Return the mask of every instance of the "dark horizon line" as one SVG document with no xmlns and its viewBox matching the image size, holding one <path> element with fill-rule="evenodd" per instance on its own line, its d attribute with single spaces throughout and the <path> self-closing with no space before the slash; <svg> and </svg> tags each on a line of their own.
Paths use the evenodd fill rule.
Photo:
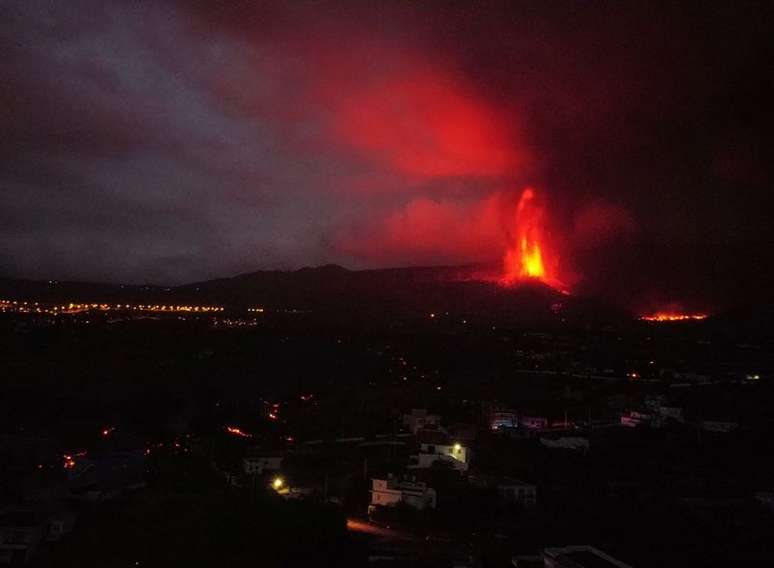
<svg viewBox="0 0 774 568">
<path fill-rule="evenodd" d="M 140 283 L 130 283 L 119 281 L 46 278 L 31 278 L 23 276 L 14 276 L 6 274 L 0 274 L 0 281 L 10 281 L 43 284 L 49 283 L 87 285 L 122 286 L 137 288 L 147 287 L 160 288 L 182 288 L 210 282 L 235 279 L 256 274 L 267 273 L 282 273 L 287 274 L 296 273 L 306 270 L 319 270 L 327 268 L 334 268 L 353 273 L 377 272 L 383 271 L 420 270 L 446 270 L 483 269 L 496 266 L 500 261 L 483 261 L 460 264 L 409 264 L 398 266 L 390 266 L 375 268 L 349 268 L 337 263 L 328 263 L 316 265 L 306 265 L 293 269 L 259 269 L 251 271 L 237 273 L 230 276 L 220 276 L 178 284 L 166 284 L 146 282 Z"/>
</svg>

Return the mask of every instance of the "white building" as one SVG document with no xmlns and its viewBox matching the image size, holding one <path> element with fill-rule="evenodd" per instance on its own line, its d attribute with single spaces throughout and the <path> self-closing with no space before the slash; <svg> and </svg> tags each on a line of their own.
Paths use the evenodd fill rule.
<svg viewBox="0 0 774 568">
<path fill-rule="evenodd" d="M 427 428 L 436 428 L 440 426 L 441 419 L 439 415 L 429 414 L 426 409 L 418 409 L 414 408 L 409 414 L 404 414 L 402 418 L 403 426 L 413 434 L 417 434 L 418 431 Z"/>
<path fill-rule="evenodd" d="M 275 472 L 280 470 L 282 465 L 282 457 L 275 455 L 254 455 L 243 458 L 243 469 L 246 474 L 251 475 L 262 475 L 267 472 Z"/>
<path fill-rule="evenodd" d="M 372 479 L 372 484 L 370 508 L 378 506 L 394 506 L 400 503 L 404 503 L 418 510 L 431 509 L 436 508 L 436 492 L 425 483 L 412 480 L 399 480 L 389 475 L 387 479 Z"/>
<path fill-rule="evenodd" d="M 509 478 L 505 478 L 498 482 L 496 487 L 498 495 L 502 500 L 508 503 L 520 505 L 524 507 L 531 507 L 536 505 L 537 501 L 537 491 L 536 486 L 517 479 Z"/>
<path fill-rule="evenodd" d="M 445 464 L 453 469 L 463 472 L 467 471 L 469 466 L 465 461 L 459 460 L 450 455 L 454 451 L 454 447 L 436 447 L 435 450 L 438 453 L 429 453 L 421 452 L 413 457 L 413 461 L 408 466 L 409 469 L 426 469 L 432 467 L 437 463 Z M 463 453 L 466 449 L 462 448 Z"/>
<path fill-rule="evenodd" d="M 21 565 L 27 564 L 39 551 L 46 537 L 47 529 L 47 523 L 45 517 L 34 510 L 21 508 L 7 508 L 0 512 L 0 564 Z"/>
<path fill-rule="evenodd" d="M 443 463 L 458 471 L 467 471 L 469 466 L 470 449 L 458 442 L 450 441 L 447 433 L 442 430 L 422 430 L 417 433 L 417 440 L 419 444 L 419 451 L 417 455 L 412 457 L 412 462 L 408 467 L 414 469 L 423 469 L 431 467 L 437 462 Z"/>
<path fill-rule="evenodd" d="M 684 422 L 683 411 L 682 407 L 661 405 L 658 409 L 660 416 L 664 419 L 673 420 L 679 422 Z"/>
<path fill-rule="evenodd" d="M 497 409 L 492 411 L 489 417 L 489 425 L 491 430 L 495 431 L 502 428 L 513 428 L 518 426 L 518 412 L 510 409 Z"/>
<path fill-rule="evenodd" d="M 650 414 L 637 411 L 629 411 L 622 414 L 620 418 L 620 425 L 627 427 L 636 427 L 650 424 L 653 420 L 653 416 Z"/>
<path fill-rule="evenodd" d="M 734 421 L 724 421 L 704 420 L 699 423 L 700 428 L 705 431 L 712 432 L 731 432 L 739 428 L 739 423 Z"/>
<path fill-rule="evenodd" d="M 510 477 L 493 475 L 479 472 L 468 476 L 468 481 L 472 486 L 484 489 L 494 490 L 501 502 L 520 505 L 524 507 L 531 507 L 536 505 L 537 501 L 537 490 L 536 486 L 518 479 Z"/>
<path fill-rule="evenodd" d="M 541 437 L 540 442 L 543 446 L 554 449 L 564 449 L 576 451 L 588 451 L 590 448 L 590 444 L 589 439 L 585 437 L 566 436 L 553 439 L 555 438 Z"/>
</svg>

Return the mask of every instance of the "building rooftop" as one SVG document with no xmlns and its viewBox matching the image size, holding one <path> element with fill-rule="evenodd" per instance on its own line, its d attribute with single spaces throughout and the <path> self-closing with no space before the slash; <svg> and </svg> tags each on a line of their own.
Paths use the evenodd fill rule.
<svg viewBox="0 0 774 568">
<path fill-rule="evenodd" d="M 421 429 L 416 433 L 417 442 L 421 444 L 451 445 L 449 436 L 445 431 L 436 429 Z"/>
<path fill-rule="evenodd" d="M 0 527 L 18 528 L 23 527 L 31 527 L 39 525 L 42 521 L 41 516 L 36 511 L 25 509 L 8 509 L 0 512 Z"/>
<path fill-rule="evenodd" d="M 554 561 L 551 565 L 557 568 L 630 568 L 632 567 L 591 546 L 585 545 L 573 546 L 550 548 L 544 550 L 545 559 Z"/>
</svg>

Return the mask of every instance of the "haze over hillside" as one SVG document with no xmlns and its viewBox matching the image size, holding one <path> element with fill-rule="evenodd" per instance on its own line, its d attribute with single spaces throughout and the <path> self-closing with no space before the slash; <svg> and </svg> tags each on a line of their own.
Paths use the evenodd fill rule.
<svg viewBox="0 0 774 568">
<path fill-rule="evenodd" d="M 216 304 L 235 309 L 255 307 L 285 310 L 309 310 L 342 316 L 428 316 L 433 313 L 484 314 L 492 318 L 516 318 L 523 321 L 556 320 L 560 310 L 568 311 L 583 306 L 583 311 L 617 319 L 626 316 L 625 312 L 614 309 L 604 303 L 580 296 L 568 296 L 537 281 L 508 286 L 499 285 L 494 276 L 496 272 L 492 266 L 480 265 L 456 267 L 422 267 L 352 271 L 334 264 L 294 271 L 261 271 L 174 287 L 0 279 L 0 296 L 8 298 L 55 302 L 164 303 Z"/>
</svg>

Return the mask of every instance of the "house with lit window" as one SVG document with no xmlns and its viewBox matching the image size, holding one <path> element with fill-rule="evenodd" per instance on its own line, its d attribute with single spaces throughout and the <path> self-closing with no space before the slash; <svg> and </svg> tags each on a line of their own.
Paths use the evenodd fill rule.
<svg viewBox="0 0 774 568">
<path fill-rule="evenodd" d="M 391 507 L 403 503 L 417 510 L 434 509 L 436 505 L 436 492 L 425 483 L 410 479 L 399 479 L 389 474 L 386 479 L 373 478 L 369 511 L 372 512 L 375 507 Z"/>
<path fill-rule="evenodd" d="M 443 465 L 464 473 L 468 470 L 471 453 L 470 448 L 459 442 L 451 440 L 447 432 L 442 429 L 425 429 L 417 432 L 417 442 L 419 446 L 419 450 L 417 454 L 411 457 L 411 461 L 408 467 L 412 469 L 424 469 L 432 467 L 437 464 Z"/>
</svg>

